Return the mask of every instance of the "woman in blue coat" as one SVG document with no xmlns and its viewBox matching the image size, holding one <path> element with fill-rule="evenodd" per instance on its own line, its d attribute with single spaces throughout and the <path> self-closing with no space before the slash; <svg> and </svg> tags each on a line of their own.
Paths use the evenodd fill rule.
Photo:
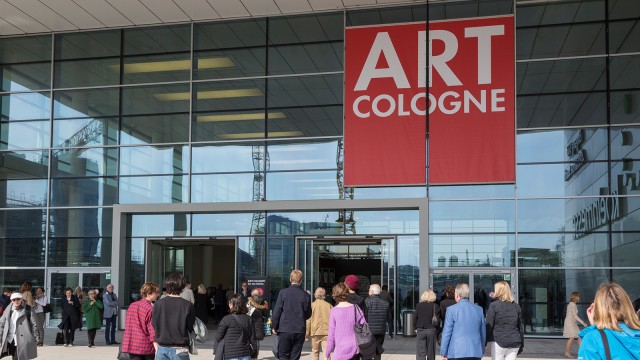
<svg viewBox="0 0 640 360">
<path fill-rule="evenodd" d="M 578 359 L 591 360 L 606 360 L 607 356 L 601 331 L 603 331 L 609 346 L 611 359 L 640 359 L 640 321 L 634 312 L 632 303 L 628 295 L 622 287 L 614 282 L 600 285 L 593 303 L 586 311 L 591 325 L 583 330 L 579 335 L 583 339 L 578 354 Z"/>
</svg>

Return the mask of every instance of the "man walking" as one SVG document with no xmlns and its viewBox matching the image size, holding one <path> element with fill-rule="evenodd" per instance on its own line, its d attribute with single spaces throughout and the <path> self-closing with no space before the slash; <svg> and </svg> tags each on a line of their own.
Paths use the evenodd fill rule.
<svg viewBox="0 0 640 360">
<path fill-rule="evenodd" d="M 278 359 L 283 360 L 298 360 L 301 355 L 306 329 L 306 319 L 310 318 L 312 313 L 311 308 L 311 299 L 309 294 L 301 288 L 302 274 L 301 270 L 295 269 L 290 273 L 290 281 L 291 285 L 287 288 L 280 290 L 273 312 L 272 324 L 273 332 L 279 336 L 278 355 Z"/>
<path fill-rule="evenodd" d="M 456 304 L 447 308 L 445 322 L 442 334 L 441 345 L 441 355 L 443 360 L 466 359 L 481 359 L 484 352 L 484 347 L 486 336 L 485 320 L 482 308 L 472 303 L 468 300 L 469 294 L 469 288 L 467 284 L 462 283 L 457 285 L 455 292 L 455 298 Z"/>
<path fill-rule="evenodd" d="M 177 273 L 173 273 L 165 279 L 164 287 L 166 288 L 168 295 L 155 303 L 152 313 L 152 324 L 155 334 L 156 360 L 189 360 L 189 332 L 192 331 L 195 321 L 195 312 L 193 304 L 189 301 L 182 298 L 180 295 L 185 286 L 185 281 L 183 276 Z"/>
<path fill-rule="evenodd" d="M 375 359 L 379 360 L 383 351 L 383 345 L 385 338 L 386 327 L 388 311 L 390 304 L 381 298 L 381 287 L 377 284 L 372 284 L 369 288 L 369 296 L 365 300 L 365 318 L 369 326 L 369 328 L 375 339 L 378 345 Z"/>
<path fill-rule="evenodd" d="M 18 292 L 14 292 L 10 297 L 11 304 L 5 310 L 0 320 L 0 328 L 1 340 L 0 353 L 7 353 L 12 356 L 12 360 L 27 360 L 37 358 L 37 345 L 39 338 L 36 326 L 36 319 L 35 311 L 28 305 L 23 302 L 22 294 Z"/>
<path fill-rule="evenodd" d="M 394 311 L 393 309 L 394 301 L 392 296 L 388 291 L 388 286 L 383 284 L 382 288 L 381 295 L 380 293 L 381 298 L 389 303 L 389 309 L 387 317 L 388 330 L 389 334 L 389 338 L 392 339 L 394 338 L 394 334 L 393 315 Z"/>
<path fill-rule="evenodd" d="M 117 295 L 113 292 L 114 288 L 114 284 L 110 284 L 106 286 L 106 291 L 103 295 L 103 306 L 104 304 L 103 316 L 105 320 L 105 341 L 107 345 L 115 344 L 119 344 L 115 338 L 115 334 L 117 323 L 118 303 L 118 299 Z"/>
</svg>

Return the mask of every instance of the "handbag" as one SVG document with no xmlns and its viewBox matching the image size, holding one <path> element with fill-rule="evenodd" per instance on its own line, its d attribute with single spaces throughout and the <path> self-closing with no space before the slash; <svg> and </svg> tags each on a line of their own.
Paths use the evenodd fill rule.
<svg viewBox="0 0 640 360">
<path fill-rule="evenodd" d="M 52 309 L 50 304 L 47 303 L 47 304 L 43 306 L 43 313 L 50 313 Z"/>
<path fill-rule="evenodd" d="M 272 347 L 272 351 L 273 355 L 277 358 L 279 358 L 279 352 L 278 348 L 279 344 L 279 336 L 276 332 L 276 334 L 273 341 Z"/>
<path fill-rule="evenodd" d="M 225 342 L 224 338 L 217 342 L 214 346 L 213 350 L 214 356 L 214 360 L 224 360 Z"/>
<path fill-rule="evenodd" d="M 440 322 L 437 316 L 436 317 L 435 309 L 436 305 L 437 304 L 433 303 L 433 313 L 431 321 L 432 326 L 437 329 L 440 325 Z"/>
<path fill-rule="evenodd" d="M 117 357 L 118 360 L 130 360 L 131 358 L 130 354 L 125 352 L 122 352 L 122 344 L 120 344 Z"/>
<path fill-rule="evenodd" d="M 195 343 L 196 334 L 192 332 L 190 332 L 189 335 L 189 343 L 188 350 L 189 354 L 196 355 L 198 355 L 198 351 L 197 347 Z"/>
<path fill-rule="evenodd" d="M 365 319 L 365 321 L 363 324 L 359 324 L 357 320 L 357 312 L 358 306 L 353 304 L 354 308 L 354 330 L 356 343 L 360 352 L 361 357 L 363 360 L 367 360 L 375 358 L 377 354 L 377 343 L 374 337 L 369 328 L 369 326 Z"/>
<path fill-rule="evenodd" d="M 208 335 L 208 330 L 206 326 L 200 319 L 196 317 L 194 324 L 193 331 L 195 335 L 195 340 L 201 343 L 205 343 Z"/>
<path fill-rule="evenodd" d="M 64 337 L 62 332 L 57 332 L 56 335 L 55 340 L 55 344 L 58 345 L 64 344 Z"/>
</svg>

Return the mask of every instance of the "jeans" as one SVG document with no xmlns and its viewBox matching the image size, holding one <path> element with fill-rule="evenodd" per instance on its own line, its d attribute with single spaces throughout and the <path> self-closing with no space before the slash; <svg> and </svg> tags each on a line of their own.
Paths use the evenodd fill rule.
<svg viewBox="0 0 640 360">
<path fill-rule="evenodd" d="M 117 320 L 117 315 L 114 315 L 109 318 L 105 317 L 105 340 L 107 344 L 109 344 L 115 342 L 115 334 L 117 323 L 116 318 Z"/>
<path fill-rule="evenodd" d="M 41 312 L 40 313 L 36 313 L 36 326 L 39 337 L 38 343 L 42 344 L 44 340 L 44 329 L 45 313 Z"/>
<path fill-rule="evenodd" d="M 159 346 L 156 352 L 156 360 L 190 360 L 188 349 L 184 348 L 179 348 L 165 347 Z"/>
<path fill-rule="evenodd" d="M 492 342 L 491 350 L 492 358 L 494 360 L 514 360 L 517 358 L 517 354 L 519 350 L 518 348 L 503 348 L 498 345 L 497 342 Z"/>
<path fill-rule="evenodd" d="M 301 355 L 302 349 L 304 343 L 305 333 L 296 333 L 278 332 L 279 339 L 278 348 L 278 352 L 279 360 L 299 360 Z"/>
<path fill-rule="evenodd" d="M 250 356 L 242 356 L 242 357 L 226 358 L 224 359 L 227 360 L 249 360 L 251 359 Z"/>
<path fill-rule="evenodd" d="M 417 329 L 416 349 L 416 360 L 423 360 L 426 358 L 429 360 L 435 360 L 436 334 L 436 329 Z"/>
</svg>

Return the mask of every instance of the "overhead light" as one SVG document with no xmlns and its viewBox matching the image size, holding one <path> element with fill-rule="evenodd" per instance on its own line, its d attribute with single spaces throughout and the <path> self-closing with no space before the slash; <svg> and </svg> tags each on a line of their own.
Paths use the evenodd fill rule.
<svg viewBox="0 0 640 360">
<path fill-rule="evenodd" d="M 124 73 L 146 73 L 157 72 L 178 71 L 191 70 L 191 60 L 170 60 L 168 61 L 158 61 L 144 62 L 124 64 Z M 211 58 L 201 58 L 197 60 L 197 66 L 199 70 L 206 69 L 225 68 L 236 67 L 235 63 L 227 57 L 215 57 Z M 118 71 L 121 65 L 108 65 L 113 71 Z"/>
<path fill-rule="evenodd" d="M 197 116 L 197 122 L 218 122 L 233 121 L 256 120 L 264 120 L 265 116 L 264 112 L 259 112 L 255 113 L 247 113 L 233 114 L 211 115 L 203 115 Z M 282 112 L 269 112 L 268 115 L 268 119 L 284 119 L 288 117 Z"/>
<path fill-rule="evenodd" d="M 197 92 L 197 100 L 243 97 L 262 96 L 263 92 L 259 89 L 244 89 L 222 90 L 201 91 Z M 152 94 L 155 98 L 161 101 L 184 101 L 190 99 L 190 92 L 181 92 L 179 93 Z"/>
<path fill-rule="evenodd" d="M 263 137 L 265 132 L 256 132 L 254 133 L 250 133 L 228 134 L 223 134 L 219 135 L 220 138 L 227 139 L 237 139 L 256 138 Z M 282 132 L 269 132 L 269 137 L 288 137 L 301 136 L 304 134 L 300 131 L 284 131 Z"/>
</svg>

